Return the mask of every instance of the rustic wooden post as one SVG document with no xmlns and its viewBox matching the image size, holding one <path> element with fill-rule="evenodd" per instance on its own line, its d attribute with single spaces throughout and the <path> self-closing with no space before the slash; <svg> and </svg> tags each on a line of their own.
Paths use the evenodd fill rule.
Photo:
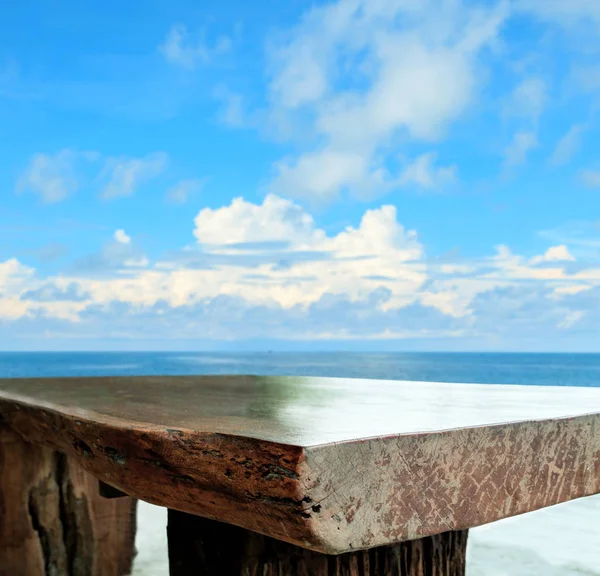
<svg viewBox="0 0 600 576">
<path fill-rule="evenodd" d="M 98 481 L 75 462 L 60 452 L 24 441 L 18 434 L 5 427 L 0 427 L 0 576 L 122 576 L 130 574 L 134 550 L 136 500 L 128 497 L 110 500 L 105 499 L 100 495 Z"/>
<path fill-rule="evenodd" d="M 418 540 L 337 555 L 328 555 L 303 548 L 228 524 L 169 509 L 168 528 L 170 576 L 393 576 L 465 576 L 467 531 L 448 532 Z"/>
</svg>

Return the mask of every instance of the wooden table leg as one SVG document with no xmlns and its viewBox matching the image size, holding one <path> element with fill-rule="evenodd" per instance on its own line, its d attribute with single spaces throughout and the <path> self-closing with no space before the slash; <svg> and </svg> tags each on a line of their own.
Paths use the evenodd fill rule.
<svg viewBox="0 0 600 576">
<path fill-rule="evenodd" d="M 7 428 L 0 426 L 0 576 L 122 576 L 130 574 L 134 553 L 136 501 L 129 497 L 107 500 L 101 496 L 97 480 L 64 455 L 51 449 L 26 442 L 18 435 Z"/>
<path fill-rule="evenodd" d="M 318 553 L 267 537 L 238 527 L 175 511 L 169 509 L 168 527 L 170 576 L 369 576 L 464 576 L 465 570 L 467 531 L 450 532 L 414 541 L 333 556 Z"/>
</svg>

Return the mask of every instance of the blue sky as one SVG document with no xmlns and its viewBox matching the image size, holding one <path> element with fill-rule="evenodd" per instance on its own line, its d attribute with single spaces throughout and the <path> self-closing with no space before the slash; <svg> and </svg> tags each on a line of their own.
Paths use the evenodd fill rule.
<svg viewBox="0 0 600 576">
<path fill-rule="evenodd" d="M 433 350 L 600 350 L 600 123 L 600 3 L 595 0 L 421 0 L 338 0 L 330 3 L 209 1 L 93 2 L 26 0 L 3 9 L 0 36 L 0 349 L 110 349 L 237 348 Z"/>
</svg>

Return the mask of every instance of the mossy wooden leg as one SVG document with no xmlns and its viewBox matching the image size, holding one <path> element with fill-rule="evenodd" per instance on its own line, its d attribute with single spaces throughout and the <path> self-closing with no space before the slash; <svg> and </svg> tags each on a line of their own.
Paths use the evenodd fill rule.
<svg viewBox="0 0 600 576">
<path fill-rule="evenodd" d="M 465 576 L 467 531 L 450 532 L 414 541 L 333 556 L 323 554 L 305 549 L 234 526 L 175 511 L 169 510 L 168 527 L 170 576 L 393 576 Z"/>
<path fill-rule="evenodd" d="M 98 481 L 66 456 L 51 449 L 26 442 L 18 435 L 7 428 L 0 426 L 0 576 L 122 576 L 130 574 L 134 554 L 135 516 L 136 501 L 128 497 L 108 500 L 101 497 Z"/>
</svg>

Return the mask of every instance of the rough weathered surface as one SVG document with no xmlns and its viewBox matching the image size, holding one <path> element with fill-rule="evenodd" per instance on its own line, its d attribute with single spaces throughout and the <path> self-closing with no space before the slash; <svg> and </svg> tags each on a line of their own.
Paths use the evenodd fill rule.
<svg viewBox="0 0 600 576">
<path fill-rule="evenodd" d="M 333 556 L 302 548 L 227 524 L 175 511 L 169 510 L 168 526 L 170 576 L 195 576 L 199 574 L 231 576 L 465 576 L 467 531 L 448 532 L 417 540 Z"/>
<path fill-rule="evenodd" d="M 322 379 L 225 377 L 121 378 L 0 381 L 0 418 L 26 438 L 69 455 L 104 482 L 131 495 L 169 508 L 218 520 L 317 551 L 334 554 L 380 546 L 449 531 L 457 531 L 600 491 L 600 390 L 511 387 Z"/>
<path fill-rule="evenodd" d="M 0 576 L 122 576 L 130 573 L 134 553 L 135 519 L 135 500 L 129 497 L 118 500 L 104 500 L 99 494 L 97 481 L 74 461 L 51 449 L 25 442 L 18 434 L 0 425 Z"/>
</svg>

